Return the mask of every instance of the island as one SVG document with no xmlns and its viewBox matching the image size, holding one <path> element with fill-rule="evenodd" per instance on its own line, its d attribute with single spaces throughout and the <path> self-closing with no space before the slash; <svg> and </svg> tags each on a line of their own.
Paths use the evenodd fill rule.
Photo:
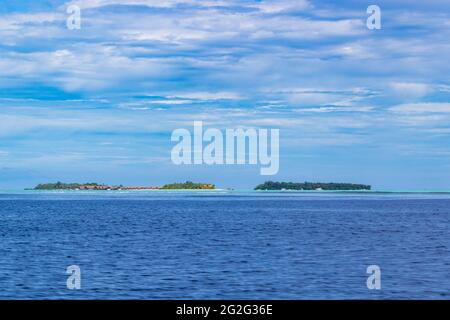
<svg viewBox="0 0 450 320">
<path fill-rule="evenodd" d="M 282 182 L 266 181 L 266 182 L 255 187 L 254 190 L 302 190 L 306 191 L 319 190 L 344 191 L 348 191 L 371 190 L 371 186 L 362 184 L 342 183 L 331 183 L 309 182 L 298 183 L 290 182 Z"/>
<path fill-rule="evenodd" d="M 215 189 L 215 185 L 213 184 L 198 183 L 194 183 L 190 181 L 186 181 L 185 183 L 179 183 L 167 184 L 161 187 L 160 189 L 210 189 Z"/>
<path fill-rule="evenodd" d="M 61 182 L 51 183 L 42 183 L 31 189 L 25 189 L 28 190 L 152 190 L 175 189 L 186 189 L 190 190 L 195 189 L 195 190 L 202 189 L 215 189 L 215 184 L 196 183 L 189 181 L 182 183 L 178 183 L 168 184 L 161 186 L 135 186 L 113 185 L 109 185 L 94 183 L 65 183 Z"/>
</svg>

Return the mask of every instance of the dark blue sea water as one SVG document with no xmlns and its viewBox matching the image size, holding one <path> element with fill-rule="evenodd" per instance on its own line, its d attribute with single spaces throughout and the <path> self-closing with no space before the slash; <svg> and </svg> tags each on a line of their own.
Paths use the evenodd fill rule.
<svg viewBox="0 0 450 320">
<path fill-rule="evenodd" d="M 0 299 L 242 299 L 450 299 L 450 194 L 387 194 L 204 192 L 158 192 L 31 193 L 0 193 Z M 81 290 L 68 290 L 66 268 L 69 264 L 81 267 Z M 381 270 L 381 290 L 369 290 L 366 285 L 368 265 L 378 265 Z"/>
</svg>

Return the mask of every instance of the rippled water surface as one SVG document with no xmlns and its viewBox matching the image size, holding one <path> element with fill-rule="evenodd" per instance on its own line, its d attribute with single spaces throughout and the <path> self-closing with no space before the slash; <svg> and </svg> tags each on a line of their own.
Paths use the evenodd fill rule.
<svg viewBox="0 0 450 320">
<path fill-rule="evenodd" d="M 450 194 L 368 194 L 205 192 L 153 192 L 31 193 L 8 193 L 0 194 L 0 299 L 69 299 L 73 298 L 100 299 L 335 299 L 425 298 L 450 299 Z M 68 290 L 66 268 L 69 264 L 81 267 L 81 290 Z M 368 290 L 366 268 L 375 264 L 381 267 L 381 290 Z"/>
</svg>

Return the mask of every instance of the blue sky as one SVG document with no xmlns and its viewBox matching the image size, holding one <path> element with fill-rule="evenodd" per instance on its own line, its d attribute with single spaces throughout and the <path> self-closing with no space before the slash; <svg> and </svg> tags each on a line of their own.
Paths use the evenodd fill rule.
<svg viewBox="0 0 450 320">
<path fill-rule="evenodd" d="M 222 187 L 248 188 L 265 180 L 318 181 L 340 181 L 372 184 L 376 189 L 450 189 L 450 2 L 442 0 L 419 1 L 326 1 L 174 0 L 4 1 L 0 1 L 0 188 L 22 188 L 48 181 L 96 182 L 151 185 L 188 180 L 212 182 Z M 275 177 L 260 176 L 258 166 L 175 166 L 170 159 L 172 129 L 190 128 L 197 119 L 203 121 L 205 126 L 222 129 L 241 127 L 280 128 L 280 171 Z M 382 11 L 382 30 L 366 29 L 366 10 L 369 4 L 379 5 Z M 78 4 L 82 10 L 81 30 L 68 30 L 66 8 L 71 4 Z"/>
</svg>

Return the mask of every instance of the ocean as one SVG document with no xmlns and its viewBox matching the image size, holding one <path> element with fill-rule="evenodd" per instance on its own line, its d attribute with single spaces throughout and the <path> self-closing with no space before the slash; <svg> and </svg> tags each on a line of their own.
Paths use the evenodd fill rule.
<svg viewBox="0 0 450 320">
<path fill-rule="evenodd" d="M 0 299 L 450 299 L 450 193 L 386 193 L 206 191 L 188 192 L 167 191 L 113 192 L 30 192 L 0 192 Z M 80 268 L 80 289 L 68 290 L 66 269 L 73 264 Z M 380 269 L 380 289 L 369 289 L 367 268 L 374 265 Z"/>
</svg>

